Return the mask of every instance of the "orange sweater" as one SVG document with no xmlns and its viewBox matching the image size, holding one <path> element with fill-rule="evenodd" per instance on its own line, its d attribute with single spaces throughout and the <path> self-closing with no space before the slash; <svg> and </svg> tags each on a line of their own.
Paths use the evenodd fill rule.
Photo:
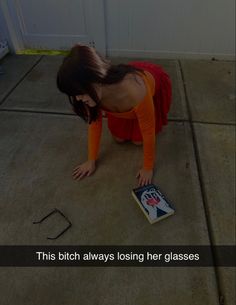
<svg viewBox="0 0 236 305">
<path fill-rule="evenodd" d="M 146 75 L 140 74 L 144 80 L 146 85 L 147 93 L 143 100 L 136 106 L 131 110 L 127 112 L 120 113 L 114 112 L 108 112 L 116 117 L 120 118 L 131 119 L 137 119 L 139 123 L 140 128 L 143 138 L 143 150 L 144 154 L 143 167 L 144 169 L 149 170 L 153 169 L 154 164 L 155 152 L 155 111 L 153 101 L 153 97 L 155 90 L 155 81 L 150 72 L 144 71 Z M 88 136 L 88 160 L 96 160 L 98 156 L 99 149 L 101 136 L 102 126 L 102 111 L 101 111 L 97 120 L 89 125 Z"/>
</svg>

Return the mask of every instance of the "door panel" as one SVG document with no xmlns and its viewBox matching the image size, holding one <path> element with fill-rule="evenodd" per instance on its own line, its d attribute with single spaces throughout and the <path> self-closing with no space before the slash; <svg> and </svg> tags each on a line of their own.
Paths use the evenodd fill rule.
<svg viewBox="0 0 236 305">
<path fill-rule="evenodd" d="M 95 0 L 40 0 L 8 0 L 8 5 L 12 18 L 15 19 L 14 23 L 20 33 L 22 44 L 24 48 L 37 49 L 56 49 L 63 50 L 71 48 L 74 44 L 79 43 L 95 46 L 100 52 L 105 53 L 105 43 L 104 8 L 103 1 Z"/>
</svg>

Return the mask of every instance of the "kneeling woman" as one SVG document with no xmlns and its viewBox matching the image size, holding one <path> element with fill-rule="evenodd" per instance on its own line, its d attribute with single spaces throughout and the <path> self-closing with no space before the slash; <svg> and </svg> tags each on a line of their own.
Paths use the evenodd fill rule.
<svg viewBox="0 0 236 305">
<path fill-rule="evenodd" d="M 112 65 L 109 61 L 104 58 L 97 53 L 94 48 L 82 45 L 76 45 L 71 50 L 68 56 L 65 57 L 57 75 L 57 85 L 60 91 L 68 95 L 70 101 L 76 114 L 83 118 L 89 124 L 88 135 L 88 160 L 74 169 L 73 175 L 75 179 L 80 179 L 86 176 L 90 176 L 96 169 L 96 161 L 98 156 L 102 127 L 102 113 L 106 114 L 108 122 L 108 127 L 115 140 L 120 143 L 128 140 L 136 144 L 143 144 L 143 167 L 137 172 L 138 185 L 141 186 L 151 183 L 153 175 L 153 170 L 155 158 L 155 142 L 156 134 L 161 131 L 163 125 L 167 125 L 167 115 L 170 107 L 171 99 L 171 82 L 168 76 L 160 66 L 147 62 L 131 62 L 127 64 Z"/>
</svg>

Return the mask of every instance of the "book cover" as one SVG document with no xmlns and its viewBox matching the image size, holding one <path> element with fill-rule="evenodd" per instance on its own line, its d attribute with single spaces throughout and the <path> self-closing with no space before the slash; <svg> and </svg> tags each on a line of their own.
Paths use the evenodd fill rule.
<svg viewBox="0 0 236 305">
<path fill-rule="evenodd" d="M 167 199 L 160 191 L 158 187 L 152 184 L 149 185 L 133 189 L 132 194 L 135 199 L 138 203 L 143 212 L 148 219 L 151 224 L 152 224 L 165 218 L 173 214 L 174 214 L 175 210 L 173 206 Z"/>
</svg>

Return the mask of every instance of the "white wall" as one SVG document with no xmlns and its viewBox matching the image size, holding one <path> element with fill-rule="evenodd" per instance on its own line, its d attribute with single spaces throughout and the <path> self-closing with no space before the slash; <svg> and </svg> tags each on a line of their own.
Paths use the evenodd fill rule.
<svg viewBox="0 0 236 305">
<path fill-rule="evenodd" d="M 128 0 L 105 0 L 105 6 L 107 37 L 107 55 L 112 56 L 137 56 L 153 57 L 157 56 L 170 57 L 185 57 L 208 58 L 213 56 L 219 58 L 232 59 L 235 52 L 235 5 L 234 0 Z"/>
<path fill-rule="evenodd" d="M 235 0 L 90 0 L 93 1 L 104 1 L 105 11 L 107 55 L 112 56 L 145 57 L 159 57 L 174 58 L 179 57 L 192 58 L 208 58 L 215 57 L 221 59 L 233 59 L 235 52 Z M 1 8 L 9 2 L 0 0 L 0 37 L 5 36 L 9 41 L 10 49 L 15 50 L 12 46 L 10 36 L 17 40 L 17 36 L 13 29 L 13 26 L 3 29 L 4 23 L 1 12 Z M 47 12 L 51 18 L 53 14 L 57 14 L 56 9 L 52 12 Z"/>
</svg>

